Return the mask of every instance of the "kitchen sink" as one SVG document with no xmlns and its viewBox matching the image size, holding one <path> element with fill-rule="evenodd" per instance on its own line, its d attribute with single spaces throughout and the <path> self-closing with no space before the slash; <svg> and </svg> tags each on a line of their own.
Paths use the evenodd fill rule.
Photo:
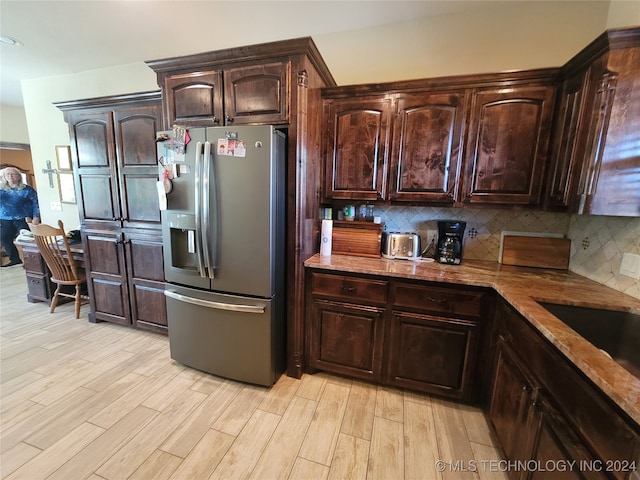
<svg viewBox="0 0 640 480">
<path fill-rule="evenodd" d="M 640 378 L 640 315 L 626 312 L 544 302 L 537 302 L 543 307 L 580 335 L 605 353 L 635 376 Z"/>
</svg>

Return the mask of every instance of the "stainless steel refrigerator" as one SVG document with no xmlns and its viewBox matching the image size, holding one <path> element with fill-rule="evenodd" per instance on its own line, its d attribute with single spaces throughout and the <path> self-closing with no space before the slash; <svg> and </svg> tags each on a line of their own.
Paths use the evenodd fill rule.
<svg viewBox="0 0 640 480">
<path fill-rule="evenodd" d="M 168 173 L 166 210 L 162 212 L 166 285 L 165 294 L 171 357 L 182 364 L 219 376 L 266 386 L 271 386 L 284 369 L 285 355 L 285 170 L 286 140 L 284 134 L 269 126 L 239 126 L 231 127 L 193 128 L 185 131 L 189 138 L 185 146 L 169 132 L 165 132 L 169 138 L 158 143 L 159 156 Z"/>
</svg>

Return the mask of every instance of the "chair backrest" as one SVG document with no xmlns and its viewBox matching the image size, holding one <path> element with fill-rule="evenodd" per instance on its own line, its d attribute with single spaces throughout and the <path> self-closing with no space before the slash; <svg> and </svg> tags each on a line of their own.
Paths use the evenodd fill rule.
<svg viewBox="0 0 640 480">
<path fill-rule="evenodd" d="M 58 223 L 59 228 L 44 224 L 35 225 L 32 223 L 27 223 L 33 235 L 37 246 L 52 274 L 52 279 L 56 280 L 72 282 L 78 280 L 76 263 L 71 251 L 69 245 L 64 229 L 63 222 L 59 220 Z"/>
</svg>

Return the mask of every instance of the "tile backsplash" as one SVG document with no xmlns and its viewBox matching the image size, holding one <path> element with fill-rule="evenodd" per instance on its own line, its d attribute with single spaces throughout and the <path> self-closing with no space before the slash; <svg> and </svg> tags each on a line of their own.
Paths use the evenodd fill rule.
<svg viewBox="0 0 640 480">
<path fill-rule="evenodd" d="M 410 206 L 376 206 L 373 214 L 381 217 L 387 231 L 414 232 L 420 233 L 424 250 L 437 231 L 437 221 L 452 219 L 467 222 L 463 247 L 463 258 L 493 261 L 498 261 L 501 234 L 502 230 L 529 232 L 562 233 L 572 240 L 570 270 L 598 282 L 640 299 L 640 281 L 619 274 L 623 252 L 640 254 L 640 217 L 616 217 L 577 215 L 536 211 L 517 211 L 494 209 L 462 209 Z"/>
</svg>

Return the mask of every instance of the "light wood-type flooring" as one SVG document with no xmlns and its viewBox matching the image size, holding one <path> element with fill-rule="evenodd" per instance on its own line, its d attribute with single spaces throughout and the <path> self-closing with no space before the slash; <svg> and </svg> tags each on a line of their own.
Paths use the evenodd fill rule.
<svg viewBox="0 0 640 480">
<path fill-rule="evenodd" d="M 187 368 L 170 359 L 168 338 L 107 323 L 92 324 L 87 321 L 88 305 L 82 307 L 80 320 L 75 320 L 72 303 L 61 305 L 50 315 L 47 305 L 27 303 L 25 274 L 21 266 L 0 269 L 1 403 L 1 477 L 8 480 L 142 479 L 146 480 L 255 479 L 354 479 L 506 479 L 497 462 L 499 458 L 481 410 L 425 395 L 387 388 L 326 374 L 305 375 L 300 380 L 284 376 L 270 389 L 229 381 Z"/>
</svg>

